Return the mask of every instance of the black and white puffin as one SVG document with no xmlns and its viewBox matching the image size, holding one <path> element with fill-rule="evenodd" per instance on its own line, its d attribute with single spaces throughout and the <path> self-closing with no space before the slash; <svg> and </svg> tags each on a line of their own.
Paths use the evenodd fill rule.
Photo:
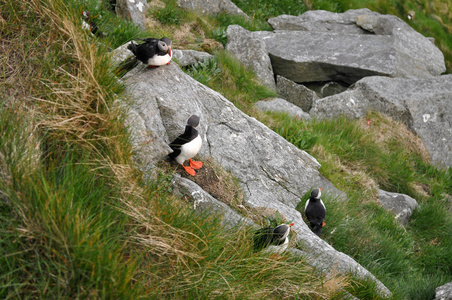
<svg viewBox="0 0 452 300">
<path fill-rule="evenodd" d="M 97 23 L 93 20 L 97 17 L 92 17 L 89 11 L 84 10 L 82 13 L 82 28 L 89 31 L 92 35 L 97 34 L 99 33 Z"/>
<path fill-rule="evenodd" d="M 140 44 L 135 44 L 132 40 L 128 47 L 128 48 L 136 57 L 139 60 L 150 67 L 154 67 L 161 66 L 166 64 L 170 64 L 172 58 L 171 41 L 168 37 L 164 37 L 160 39 L 155 38 L 151 38 L 143 39 L 144 43 Z"/>
<path fill-rule="evenodd" d="M 196 128 L 198 127 L 201 118 L 196 115 L 192 115 L 188 120 L 185 129 L 184 133 L 179 136 L 172 142 L 169 145 L 173 151 L 173 152 L 168 155 L 170 158 L 181 164 L 188 174 L 195 176 L 196 174 L 195 169 L 201 169 L 203 164 L 201 161 L 193 161 L 191 158 L 195 156 L 199 151 L 202 145 L 202 140 Z M 188 159 L 191 166 L 184 166 L 184 162 Z"/>
<path fill-rule="evenodd" d="M 273 252 L 277 252 L 279 254 L 285 251 L 288 246 L 289 240 L 288 236 L 291 228 L 295 223 L 289 224 L 282 224 L 276 227 L 268 227 L 257 230 L 255 234 L 253 239 L 254 245 L 254 250 L 258 251 L 268 247 L 274 247 Z"/>
<path fill-rule="evenodd" d="M 312 190 L 310 197 L 307 201 L 305 205 L 305 215 L 308 220 L 310 225 L 313 232 L 319 236 L 320 236 L 322 231 L 322 227 L 326 225 L 324 221 L 326 214 L 326 209 L 324 204 L 322 200 L 320 199 L 321 195 L 321 188 L 316 188 Z"/>
</svg>

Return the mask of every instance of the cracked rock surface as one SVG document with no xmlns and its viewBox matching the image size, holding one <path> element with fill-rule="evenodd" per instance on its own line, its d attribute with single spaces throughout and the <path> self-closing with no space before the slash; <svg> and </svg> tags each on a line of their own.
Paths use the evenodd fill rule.
<svg viewBox="0 0 452 300">
<path fill-rule="evenodd" d="M 130 99 L 131 112 L 129 118 L 142 118 L 138 123 L 146 126 L 145 131 L 153 132 L 151 144 L 167 143 L 183 132 L 188 118 L 194 113 L 200 116 L 200 125 L 198 129 L 203 140 L 203 145 L 199 154 L 202 158 L 211 156 L 224 168 L 232 173 L 239 181 L 245 195 L 245 200 L 250 207 L 274 208 L 294 223 L 293 230 L 297 232 L 296 241 L 302 248 L 309 262 L 326 273 L 333 268 L 342 273 L 356 272 L 358 276 L 374 280 L 381 293 L 387 295 L 392 294 L 380 281 L 350 257 L 336 250 L 313 233 L 304 222 L 300 214 L 295 208 L 304 194 L 311 188 L 321 185 L 325 192 L 343 198 L 343 193 L 339 191 L 318 172 L 320 165 L 315 158 L 291 144 L 257 120 L 243 113 L 219 93 L 210 89 L 187 75 L 175 64 L 150 69 L 140 65 L 123 77 Z M 145 159 L 141 156 L 160 157 L 143 146 L 150 144 L 141 135 L 139 143 L 135 143 L 136 161 L 152 164 L 151 159 Z M 135 133 L 134 128 L 130 128 L 133 140 Z M 160 151 L 158 147 L 152 151 Z"/>
</svg>

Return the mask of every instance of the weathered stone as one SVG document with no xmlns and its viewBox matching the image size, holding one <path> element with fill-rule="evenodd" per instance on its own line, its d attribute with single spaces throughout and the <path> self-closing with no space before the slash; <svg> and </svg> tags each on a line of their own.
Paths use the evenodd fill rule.
<svg viewBox="0 0 452 300">
<path fill-rule="evenodd" d="M 406 225 L 409 221 L 413 212 L 419 205 L 415 199 L 407 195 L 396 193 L 387 192 L 383 190 L 378 189 L 379 200 L 383 207 L 388 210 L 393 212 L 395 215 L 395 217 L 401 224 Z"/>
<path fill-rule="evenodd" d="M 193 50 L 180 50 L 174 49 L 173 52 L 173 59 L 176 59 L 179 65 L 182 67 L 193 65 L 199 62 L 203 62 L 210 59 L 214 58 L 215 57 L 206 52 L 197 51 Z"/>
<path fill-rule="evenodd" d="M 373 279 L 384 295 L 392 294 L 383 285 L 353 259 L 335 249 L 311 232 L 299 213 L 295 208 L 304 194 L 312 187 L 318 185 L 319 174 L 318 170 L 320 166 L 316 160 L 305 152 L 300 150 L 256 120 L 247 116 L 221 95 L 198 82 L 187 75 L 175 64 L 152 69 L 138 67 L 124 77 L 126 88 L 133 102 L 142 104 L 138 114 L 150 119 L 146 124 L 163 124 L 166 132 L 159 135 L 162 139 L 170 140 L 182 132 L 188 117 L 194 113 L 201 117 L 199 131 L 204 141 L 199 156 L 204 157 L 211 156 L 224 168 L 232 173 L 239 181 L 245 195 L 245 203 L 251 207 L 264 207 L 276 209 L 294 223 L 293 229 L 296 233 L 296 240 L 306 252 L 320 254 L 324 262 L 323 269 L 336 268 L 337 273 L 364 270 L 357 275 Z M 307 261 L 314 265 L 317 258 L 313 258 Z M 205 201 L 198 202 L 197 207 Z M 159 132 L 158 128 L 152 131 Z"/>
<path fill-rule="evenodd" d="M 452 165 L 452 120 L 452 75 L 445 75 L 427 79 L 410 79 L 379 77 L 368 77 L 361 80 L 345 92 L 332 96 L 316 100 L 309 114 L 318 118 L 336 118 L 343 115 L 353 118 L 362 118 L 370 111 L 376 111 L 387 115 L 402 122 L 422 139 L 431 156 L 433 162 L 438 165 L 447 167 Z"/>
<path fill-rule="evenodd" d="M 227 30 L 228 43 L 225 48 L 229 51 L 244 65 L 248 67 L 254 71 L 257 77 L 261 82 L 263 84 L 273 89 L 276 88 L 274 76 L 271 62 L 267 52 L 265 43 L 262 40 L 251 37 L 250 32 L 238 25 L 230 25 Z"/>
<path fill-rule="evenodd" d="M 232 15 L 236 15 L 244 17 L 249 20 L 249 17 L 245 13 L 232 2 L 229 0 L 178 0 L 178 5 L 181 7 L 186 9 L 198 11 L 204 14 L 208 14 L 213 15 L 221 13 L 227 13 Z"/>
<path fill-rule="evenodd" d="M 279 98 L 274 98 L 269 100 L 262 100 L 255 103 L 255 107 L 263 111 L 280 112 L 284 112 L 291 116 L 299 118 L 305 120 L 310 120 L 311 118 L 309 114 L 305 112 L 299 107 L 283 99 Z"/>
<path fill-rule="evenodd" d="M 130 20 L 137 25 L 143 29 L 146 29 L 145 22 L 145 14 L 149 7 L 146 0 L 117 0 L 116 5 L 116 13 L 122 17 Z"/>
<path fill-rule="evenodd" d="M 452 282 L 446 284 L 436 288 L 436 292 L 434 300 L 452 300 Z"/>
<path fill-rule="evenodd" d="M 341 14 L 319 11 L 310 11 L 297 17 L 291 16 L 282 16 L 268 20 L 275 28 L 280 29 L 273 32 L 255 32 L 251 36 L 263 39 L 266 43 L 272 62 L 274 73 L 285 77 L 298 83 L 316 81 L 340 81 L 351 84 L 366 76 L 383 75 L 393 77 L 416 78 L 425 78 L 439 75 L 446 71 L 443 53 L 433 44 L 396 16 L 383 15 L 364 9 L 347 11 Z"/>
<path fill-rule="evenodd" d="M 302 109 L 307 112 L 311 109 L 313 101 L 319 98 L 316 93 L 305 86 L 301 84 L 298 84 L 284 77 L 277 75 L 277 81 L 276 88 L 279 95 L 290 102 L 294 104 Z"/>
<path fill-rule="evenodd" d="M 314 10 L 308 11 L 303 14 L 298 16 L 283 15 L 267 20 L 274 30 L 291 30 L 331 32 L 351 34 L 370 34 L 370 32 L 356 25 L 356 18 L 359 16 L 364 14 L 369 15 L 378 15 L 378 13 L 370 11 L 369 9 L 359 9 L 355 10 L 349 10 L 343 13 L 335 13 L 322 10 Z"/>
</svg>

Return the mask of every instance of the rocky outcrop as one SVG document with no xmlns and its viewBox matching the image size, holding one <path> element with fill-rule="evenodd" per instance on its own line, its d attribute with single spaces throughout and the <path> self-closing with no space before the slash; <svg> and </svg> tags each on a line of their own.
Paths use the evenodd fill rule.
<svg viewBox="0 0 452 300">
<path fill-rule="evenodd" d="M 277 75 L 277 82 L 276 86 L 278 94 L 285 99 L 290 102 L 296 105 L 302 109 L 307 112 L 311 109 L 313 101 L 319 98 L 315 92 L 301 84 L 298 84 L 284 77 Z"/>
<path fill-rule="evenodd" d="M 436 287 L 436 292 L 434 300 L 452 300 L 452 282 L 451 282 L 444 285 L 437 288 Z"/>
<path fill-rule="evenodd" d="M 265 43 L 260 39 L 252 37 L 247 30 L 238 25 L 230 25 L 227 30 L 228 42 L 225 48 L 230 52 L 244 65 L 254 71 L 257 77 L 261 82 L 263 84 L 275 90 L 275 81 L 271 62 L 267 52 Z"/>
<path fill-rule="evenodd" d="M 116 0 L 116 13 L 120 16 L 124 18 L 129 19 L 134 23 L 139 26 L 143 29 L 146 29 L 145 22 L 145 15 L 149 7 L 149 6 L 146 0 Z"/>
<path fill-rule="evenodd" d="M 183 131 L 187 118 L 194 113 L 202 117 L 199 130 L 203 139 L 203 146 L 200 152 L 201 157 L 212 157 L 225 169 L 231 172 L 239 181 L 245 195 L 246 206 L 272 208 L 277 210 L 288 219 L 296 224 L 292 227 L 296 233 L 296 241 L 304 252 L 309 263 L 320 266 L 325 271 L 334 268 L 338 272 L 347 273 L 351 272 L 374 281 L 382 294 L 391 295 L 390 291 L 366 270 L 350 257 L 337 251 L 327 243 L 312 233 L 303 220 L 300 213 L 295 209 L 301 198 L 310 188 L 322 185 L 325 193 L 341 194 L 331 183 L 323 185 L 326 180 L 318 173 L 319 163 L 305 152 L 297 148 L 256 120 L 244 114 L 220 94 L 199 83 L 187 75 L 176 64 L 149 69 L 141 65 L 127 74 L 124 79 L 133 109 L 136 113 L 132 117 L 141 119 L 140 124 L 145 126 L 146 130 L 155 134 L 157 143 L 168 142 Z M 217 209 L 231 213 L 224 205 L 219 204 L 200 192 L 201 197 L 197 204 L 198 207 L 207 203 Z M 183 185 L 186 192 L 194 187 L 185 180 L 176 180 L 180 190 Z M 135 148 L 136 156 L 141 157 L 151 155 L 145 151 Z M 152 154 L 152 159 L 142 158 L 137 160 L 148 162 L 164 154 L 158 155 Z M 138 145 L 147 145 L 146 140 Z M 193 195 L 193 190 L 187 193 Z M 132 137 L 135 132 L 131 130 Z"/>
<path fill-rule="evenodd" d="M 366 76 L 381 75 L 393 77 L 418 78 L 426 78 L 439 75 L 445 71 L 444 57 L 440 50 L 429 40 L 417 32 L 396 16 L 379 14 L 366 9 L 350 10 L 341 14 L 322 11 L 310 11 L 297 17 L 293 16 L 279 16 L 268 21 L 277 30 L 273 34 L 261 36 L 265 39 L 271 58 L 275 73 L 297 82 L 336 80 L 352 83 Z M 284 70 L 290 64 L 296 66 L 297 72 Z M 289 47 L 277 47 L 285 44 Z"/>
<path fill-rule="evenodd" d="M 426 79 L 410 79 L 379 77 L 368 77 L 361 80 L 348 90 L 342 93 L 314 101 L 310 115 L 319 118 L 335 118 L 343 115 L 353 118 L 362 118 L 370 111 L 376 111 L 387 115 L 402 122 L 422 139 L 431 156 L 433 162 L 438 165 L 447 167 L 452 165 L 452 120 L 452 75 L 445 75 Z"/>
<path fill-rule="evenodd" d="M 290 116 L 296 117 L 300 119 L 306 120 L 310 120 L 310 115 L 302 110 L 301 108 L 289 102 L 284 99 L 278 98 L 273 98 L 275 99 L 263 100 L 259 101 L 255 103 L 255 107 L 262 111 L 281 112 L 287 113 Z"/>
<path fill-rule="evenodd" d="M 413 212 L 419 205 L 415 199 L 407 195 L 397 193 L 393 193 L 378 189 L 379 201 L 382 206 L 386 209 L 394 213 L 396 218 L 402 225 L 406 225 L 409 221 Z"/>
<path fill-rule="evenodd" d="M 173 52 L 173 59 L 176 59 L 179 65 L 182 67 L 193 65 L 200 62 L 205 62 L 205 61 L 213 58 L 214 56 L 206 52 L 197 51 L 193 50 L 180 50 L 174 49 Z"/>
<path fill-rule="evenodd" d="M 298 83 L 324 81 L 336 81 L 351 84 L 365 77 L 379 75 L 392 77 L 415 78 L 427 78 L 440 75 L 446 70 L 443 54 L 431 41 L 417 32 L 399 18 L 389 15 L 381 15 L 366 9 L 348 11 L 340 14 L 323 11 L 310 11 L 297 17 L 293 16 L 279 16 L 268 21 L 276 30 L 272 32 L 250 32 L 236 29 L 228 31 L 228 47 L 232 48 L 238 44 L 239 48 L 244 48 L 240 43 L 245 40 L 255 40 L 264 41 L 270 58 L 274 74 L 279 75 Z"/>
<path fill-rule="evenodd" d="M 204 14 L 208 14 L 212 15 L 222 13 L 228 13 L 228 14 L 241 16 L 247 19 L 250 19 L 245 13 L 232 2 L 228 0 L 178 0 L 178 5 L 183 8 L 198 11 Z"/>
</svg>

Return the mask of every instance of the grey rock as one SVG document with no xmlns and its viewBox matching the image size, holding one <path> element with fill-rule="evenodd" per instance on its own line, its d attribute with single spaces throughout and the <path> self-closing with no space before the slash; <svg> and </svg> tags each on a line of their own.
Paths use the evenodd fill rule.
<svg viewBox="0 0 452 300">
<path fill-rule="evenodd" d="M 261 83 L 273 89 L 276 88 L 272 65 L 266 48 L 266 44 L 259 38 L 253 38 L 250 34 L 250 32 L 238 25 L 232 25 L 228 27 L 227 32 L 228 42 L 225 48 L 234 55 L 241 63 L 254 71 Z"/>
<path fill-rule="evenodd" d="M 206 52 L 197 51 L 193 50 L 180 50 L 174 49 L 173 52 L 173 59 L 176 59 L 178 63 L 181 67 L 183 67 L 196 64 L 196 63 L 203 62 L 210 59 L 214 58 L 214 56 Z"/>
<path fill-rule="evenodd" d="M 282 76 L 277 75 L 277 81 L 276 88 L 279 95 L 290 102 L 296 105 L 302 109 L 307 112 L 311 109 L 313 101 L 319 98 L 316 93 L 305 86 L 301 84 L 298 84 Z"/>
<path fill-rule="evenodd" d="M 214 198 L 208 193 L 204 191 L 201 187 L 194 182 L 188 179 L 182 177 L 178 174 L 173 175 L 172 185 L 175 189 L 175 192 L 181 195 L 190 197 L 193 202 L 193 208 L 197 211 L 203 213 L 203 212 L 216 213 L 222 218 L 222 223 L 224 227 L 229 228 L 242 225 L 254 225 L 254 222 L 248 219 L 243 217 L 238 213 L 222 202 L 219 201 Z"/>
<path fill-rule="evenodd" d="M 135 56 L 134 55 L 127 47 L 132 42 L 130 41 L 125 44 L 115 49 L 110 53 L 111 59 L 114 65 L 117 66 L 122 62 Z M 135 43 L 137 42 L 135 41 L 134 41 Z"/>
<path fill-rule="evenodd" d="M 347 255 L 338 251 L 337 259 L 336 263 L 333 268 L 330 259 L 331 259 L 327 248 L 323 251 L 318 251 L 314 252 L 304 249 L 302 250 L 291 248 L 287 250 L 294 255 L 302 257 L 319 271 L 321 271 L 326 274 L 327 278 L 338 274 L 334 271 L 341 270 L 349 273 L 361 278 L 366 278 L 376 282 L 376 288 L 380 293 L 382 295 L 389 298 L 392 294 L 375 276 L 369 273 L 365 268 L 360 265 L 356 265 L 350 264 L 351 258 Z"/>
<path fill-rule="evenodd" d="M 415 199 L 407 195 L 397 193 L 393 193 L 378 189 L 379 200 L 383 207 L 388 210 L 393 212 L 395 215 L 395 217 L 401 224 L 406 225 L 409 221 L 413 212 L 419 205 Z"/>
<path fill-rule="evenodd" d="M 410 79 L 379 77 L 369 77 L 362 79 L 345 92 L 332 96 L 316 100 L 310 112 L 311 116 L 319 118 L 336 118 L 343 115 L 353 118 L 362 118 L 370 111 L 378 111 L 404 123 L 407 127 L 418 135 L 422 140 L 430 154 L 434 164 L 447 167 L 452 165 L 452 120 L 452 75 L 444 75 L 427 79 Z"/>
<path fill-rule="evenodd" d="M 255 103 L 255 107 L 263 111 L 280 112 L 284 112 L 291 116 L 299 118 L 305 120 L 310 120 L 311 118 L 309 114 L 305 112 L 299 107 L 289 102 L 284 99 L 278 98 L 274 98 L 269 100 L 262 100 Z"/>
<path fill-rule="evenodd" d="M 235 4 L 229 0 L 178 0 L 178 5 L 183 8 L 191 10 L 199 11 L 204 14 L 214 15 L 221 13 L 228 13 L 228 14 L 241 16 L 249 20 L 249 16 L 248 16 L 239 8 Z"/>
<path fill-rule="evenodd" d="M 446 284 L 436 288 L 436 291 L 434 300 L 452 300 L 452 282 Z"/>
<path fill-rule="evenodd" d="M 145 20 L 145 15 L 149 7 L 149 6 L 146 0 L 117 0 L 116 5 L 116 13 L 123 18 L 128 19 L 143 29 L 146 29 Z"/>
<path fill-rule="evenodd" d="M 351 34 L 370 34 L 370 32 L 356 25 L 356 18 L 361 15 L 378 15 L 378 13 L 373 12 L 368 9 L 358 9 L 356 10 L 349 10 L 343 13 L 335 13 L 322 10 L 314 10 L 308 11 L 303 14 L 298 16 L 282 15 L 268 20 L 269 24 L 276 30 L 291 30 L 331 32 Z"/>
<path fill-rule="evenodd" d="M 272 62 L 274 73 L 285 77 L 298 83 L 317 81 L 340 81 L 351 84 L 366 76 L 383 75 L 393 77 L 416 78 L 425 78 L 439 75 L 445 71 L 444 55 L 431 41 L 417 32 L 400 19 L 394 16 L 377 14 L 366 9 L 348 11 L 341 14 L 320 11 L 310 11 L 297 17 L 283 16 L 268 20 L 274 27 L 285 29 L 272 32 L 255 32 L 251 36 L 263 39 L 266 43 Z"/>
<path fill-rule="evenodd" d="M 296 240 L 308 253 L 318 253 L 324 258 L 324 270 L 340 265 L 339 272 L 352 272 L 358 269 L 363 271 L 358 274 L 373 279 L 385 295 L 392 294 L 387 288 L 354 260 L 346 255 L 339 252 L 311 232 L 303 220 L 300 214 L 295 208 L 304 194 L 312 187 L 318 184 L 320 164 L 306 152 L 300 150 L 261 123 L 243 113 L 220 94 L 201 84 L 187 75 L 175 63 L 163 67 L 152 69 L 138 67 L 124 77 L 128 93 L 132 99 L 141 98 L 142 108 L 137 108 L 144 117 L 152 119 L 148 123 L 154 122 L 158 126 L 153 132 L 159 132 L 161 122 L 166 132 L 159 135 L 163 140 L 171 139 L 183 131 L 187 118 L 193 114 L 198 114 L 201 118 L 199 131 L 204 142 L 200 152 L 201 158 L 211 156 L 224 168 L 232 173 L 239 181 L 245 195 L 245 201 L 248 206 L 274 208 L 294 223 L 293 230 L 297 233 Z M 310 263 L 314 264 L 317 258 L 313 258 Z M 160 123 L 154 119 L 161 118 Z"/>
</svg>

